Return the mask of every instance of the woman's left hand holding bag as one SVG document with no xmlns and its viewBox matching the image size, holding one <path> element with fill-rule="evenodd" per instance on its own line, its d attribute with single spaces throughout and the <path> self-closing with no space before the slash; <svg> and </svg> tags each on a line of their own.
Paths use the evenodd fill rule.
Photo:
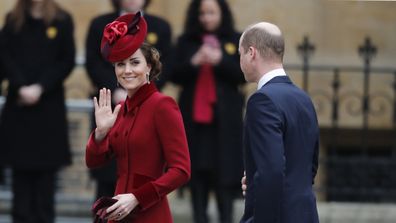
<svg viewBox="0 0 396 223">
<path fill-rule="evenodd" d="M 119 221 L 126 217 L 127 216 L 137 207 L 139 203 L 135 196 L 131 193 L 127 194 L 120 194 L 112 198 L 117 200 L 119 200 L 118 201 L 107 209 L 108 216 L 107 218 L 108 220 Z"/>
</svg>

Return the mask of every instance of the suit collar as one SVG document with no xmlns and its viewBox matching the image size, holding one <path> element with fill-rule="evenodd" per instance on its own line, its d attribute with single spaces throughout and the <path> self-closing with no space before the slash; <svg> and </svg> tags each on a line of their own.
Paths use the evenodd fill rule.
<svg viewBox="0 0 396 223">
<path fill-rule="evenodd" d="M 276 77 L 275 77 L 272 79 L 262 87 L 262 88 L 268 85 L 275 83 L 281 83 L 292 84 L 292 82 L 288 76 L 278 76 Z"/>
<path fill-rule="evenodd" d="M 286 74 L 283 68 L 278 68 L 280 69 L 275 69 L 268 72 L 264 74 L 261 78 L 258 83 L 258 89 L 265 85 L 271 80 L 276 77 L 281 76 L 286 76 Z"/>
</svg>

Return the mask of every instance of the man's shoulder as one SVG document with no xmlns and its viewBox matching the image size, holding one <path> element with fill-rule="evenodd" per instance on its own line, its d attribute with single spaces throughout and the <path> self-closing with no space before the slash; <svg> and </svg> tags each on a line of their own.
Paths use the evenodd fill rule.
<svg viewBox="0 0 396 223">
<path fill-rule="evenodd" d="M 262 97 L 265 97 L 272 101 L 275 104 L 288 103 L 289 100 L 299 100 L 305 98 L 309 98 L 305 91 L 304 91 L 295 85 L 291 82 L 274 82 L 270 81 L 270 82 L 266 84 L 256 91 L 256 94 L 260 94 L 265 95 Z"/>
<path fill-rule="evenodd" d="M 253 93 L 249 98 L 247 102 L 247 106 L 250 107 L 254 106 L 252 107 L 258 106 L 261 104 L 265 104 L 269 103 L 274 104 L 271 102 L 275 101 L 271 98 L 271 94 L 267 94 L 269 93 L 263 89 L 265 87 L 262 87 L 262 88 Z"/>
<path fill-rule="evenodd" d="M 302 105 L 307 106 L 314 107 L 312 100 L 309 94 L 291 82 L 279 82 L 275 83 L 269 83 L 265 85 L 260 89 L 256 92 L 263 94 L 267 97 L 279 108 L 288 110 L 288 108 L 292 107 L 297 108 Z"/>
<path fill-rule="evenodd" d="M 289 77 L 290 76 L 277 76 L 271 80 L 266 84 L 262 86 L 263 87 L 257 91 L 261 92 L 266 94 L 270 96 L 280 96 L 295 95 L 295 94 L 303 96 L 308 96 L 307 93 L 293 83 Z"/>
</svg>

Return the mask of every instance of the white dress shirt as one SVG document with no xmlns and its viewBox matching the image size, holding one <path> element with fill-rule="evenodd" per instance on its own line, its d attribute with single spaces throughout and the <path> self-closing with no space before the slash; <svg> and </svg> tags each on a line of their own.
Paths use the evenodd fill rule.
<svg viewBox="0 0 396 223">
<path fill-rule="evenodd" d="M 287 76 L 283 68 L 278 68 L 280 69 L 271 70 L 273 71 L 268 72 L 261 77 L 258 83 L 258 88 L 256 89 L 261 89 L 261 87 L 265 85 L 267 83 L 272 79 L 278 76 Z"/>
</svg>

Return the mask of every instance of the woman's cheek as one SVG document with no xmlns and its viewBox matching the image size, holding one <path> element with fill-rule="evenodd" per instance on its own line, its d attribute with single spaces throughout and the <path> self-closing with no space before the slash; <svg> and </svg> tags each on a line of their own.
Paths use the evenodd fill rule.
<svg viewBox="0 0 396 223">
<path fill-rule="evenodd" d="M 116 76 L 118 77 L 122 76 L 123 72 L 123 69 L 119 67 L 116 67 L 115 70 Z"/>
</svg>

